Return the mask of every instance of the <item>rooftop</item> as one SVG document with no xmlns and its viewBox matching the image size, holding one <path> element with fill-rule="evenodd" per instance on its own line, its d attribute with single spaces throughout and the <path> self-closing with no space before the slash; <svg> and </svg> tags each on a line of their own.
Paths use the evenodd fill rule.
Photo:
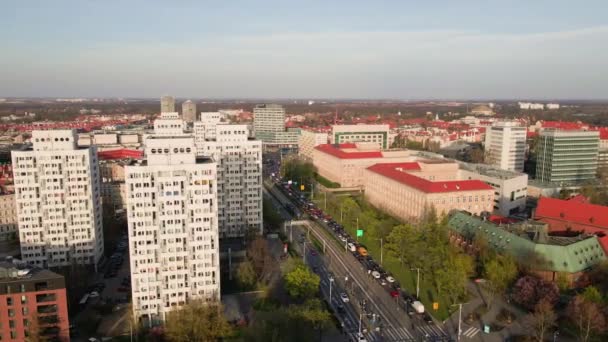
<svg viewBox="0 0 608 342">
<path fill-rule="evenodd" d="M 368 151 L 361 151 L 357 150 L 357 145 L 353 143 L 346 143 L 344 144 L 335 145 L 329 144 L 324 144 L 316 146 L 315 149 L 338 158 L 343 159 L 355 159 L 378 158 L 382 158 L 383 156 L 382 152 L 378 150 Z"/>
<path fill-rule="evenodd" d="M 508 225 L 498 225 L 477 216 L 473 216 L 464 212 L 453 212 L 450 216 L 448 227 L 470 242 L 479 234 L 487 240 L 490 247 L 500 252 L 506 252 L 522 262 L 528 263 L 532 260 L 540 259 L 541 263 L 535 268 L 549 271 L 573 273 L 580 272 L 606 259 L 606 256 L 596 236 L 584 234 L 572 237 L 552 236 L 547 234 L 546 225 L 535 221 L 529 221 L 521 223 Z"/>
<path fill-rule="evenodd" d="M 469 163 L 457 161 L 460 166 L 460 168 L 483 175 L 504 180 L 512 179 L 518 177 L 523 176 L 527 176 L 523 173 L 500 169 L 487 165 L 481 164 Z"/>
<path fill-rule="evenodd" d="M 0 262 L 0 283 L 13 282 L 17 282 L 25 280 L 39 280 L 63 278 L 62 276 L 49 270 L 36 267 L 25 263 L 17 259 L 13 259 L 8 257 Z"/>
<path fill-rule="evenodd" d="M 411 162 L 407 163 L 381 163 L 373 165 L 367 168 L 370 171 L 417 189 L 423 192 L 430 193 L 441 193 L 465 191 L 488 190 L 494 190 L 491 186 L 481 181 L 477 180 L 438 181 L 430 181 L 412 174 L 406 171 L 420 171 L 421 168 L 418 162 Z"/>
</svg>

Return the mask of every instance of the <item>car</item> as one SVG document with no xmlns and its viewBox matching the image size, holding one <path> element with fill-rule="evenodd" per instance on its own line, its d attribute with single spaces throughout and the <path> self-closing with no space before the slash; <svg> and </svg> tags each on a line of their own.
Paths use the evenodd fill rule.
<svg viewBox="0 0 608 342">
<path fill-rule="evenodd" d="M 99 297 L 99 293 L 97 291 L 93 291 L 89 294 L 89 298 L 95 298 Z"/>
<path fill-rule="evenodd" d="M 344 292 L 343 291 L 340 295 L 341 300 L 345 303 L 348 303 L 349 301 L 349 299 L 348 295 Z"/>
<path fill-rule="evenodd" d="M 318 254 L 315 250 L 311 250 L 310 252 L 311 256 L 317 256 Z"/>
<path fill-rule="evenodd" d="M 395 290 L 391 290 L 390 293 L 391 297 L 396 298 L 398 298 L 400 294 L 399 295 L 399 291 Z"/>
<path fill-rule="evenodd" d="M 423 316 L 423 319 L 426 323 L 431 324 L 433 323 L 433 319 L 430 314 L 429 315 L 426 311 Z"/>
<path fill-rule="evenodd" d="M 386 278 L 380 278 L 379 281 L 379 283 L 383 286 L 387 284 L 386 280 L 384 279 Z"/>
<path fill-rule="evenodd" d="M 345 313 L 345 310 L 344 305 L 340 304 L 338 304 L 337 308 L 337 312 L 340 313 Z"/>
<path fill-rule="evenodd" d="M 375 271 L 372 271 L 371 274 L 375 279 L 380 279 L 381 276 L 379 272 Z"/>
<path fill-rule="evenodd" d="M 388 276 L 387 278 L 386 276 L 386 280 L 390 283 L 394 283 L 395 281 L 395 280 L 392 276 Z"/>
<path fill-rule="evenodd" d="M 360 342 L 367 342 L 367 340 L 362 333 L 358 333 L 357 336 L 357 340 L 355 341 Z"/>
</svg>

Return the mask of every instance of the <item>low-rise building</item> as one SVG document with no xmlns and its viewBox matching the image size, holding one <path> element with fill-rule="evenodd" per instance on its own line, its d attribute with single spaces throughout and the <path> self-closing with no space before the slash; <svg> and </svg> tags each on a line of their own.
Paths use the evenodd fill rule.
<svg viewBox="0 0 608 342">
<path fill-rule="evenodd" d="M 537 207 L 534 213 L 534 219 L 548 224 L 551 232 L 566 234 L 576 234 L 583 233 L 593 234 L 597 236 L 605 252 L 608 253 L 608 207 L 574 200 L 563 200 L 555 198 L 541 197 L 538 201 Z"/>
<path fill-rule="evenodd" d="M 571 283 L 576 282 L 584 271 L 606 260 L 606 256 L 596 236 L 587 234 L 581 234 L 573 236 L 563 236 L 549 235 L 547 224 L 542 222 L 528 221 L 519 223 L 503 225 L 493 223 L 481 217 L 462 212 L 453 212 L 448 222 L 448 226 L 451 231 L 451 238 L 453 242 L 470 251 L 475 251 L 472 242 L 479 237 L 483 237 L 488 243 L 488 246 L 499 253 L 509 254 L 521 263 L 530 268 L 533 272 L 547 280 L 553 281 L 557 280 L 560 273 L 566 275 Z"/>
<path fill-rule="evenodd" d="M 15 206 L 15 195 L 11 193 L 5 194 L 0 194 L 0 241 L 14 240 L 18 238 L 18 228 L 16 211 Z"/>
<path fill-rule="evenodd" d="M 10 259 L 5 261 L 0 261 L 0 341 L 27 341 L 29 336 L 33 336 L 29 331 L 32 327 L 38 330 L 39 337 L 35 340 L 55 340 L 66 342 L 70 340 L 69 333 L 69 320 L 64 277 L 48 270 L 30 266 L 15 259 Z"/>
<path fill-rule="evenodd" d="M 373 205 L 403 220 L 419 220 L 429 209 L 434 208 L 439 216 L 445 214 L 455 209 L 464 210 L 472 213 L 479 214 L 492 211 L 494 196 L 494 191 L 492 187 L 478 180 L 458 180 L 458 164 L 442 160 L 420 160 L 416 162 L 394 163 L 381 163 L 368 167 L 363 174 L 365 193 L 365 198 Z"/>
<path fill-rule="evenodd" d="M 316 168 L 319 175 L 346 188 L 355 187 L 363 187 L 364 183 L 364 177 L 363 173 L 364 169 L 372 165 L 379 163 L 404 162 L 411 161 L 410 155 L 410 151 L 404 150 L 395 150 L 381 151 L 374 142 L 371 147 L 364 144 L 349 143 L 336 145 L 327 144 L 315 146 L 313 153 L 313 164 Z"/>
<path fill-rule="evenodd" d="M 499 169 L 487 165 L 481 164 L 464 163 L 460 162 L 459 179 L 479 180 L 484 182 L 494 188 L 494 198 L 493 211 L 497 214 L 504 216 L 509 216 L 525 210 L 528 184 L 528 175 L 524 173 Z"/>
</svg>

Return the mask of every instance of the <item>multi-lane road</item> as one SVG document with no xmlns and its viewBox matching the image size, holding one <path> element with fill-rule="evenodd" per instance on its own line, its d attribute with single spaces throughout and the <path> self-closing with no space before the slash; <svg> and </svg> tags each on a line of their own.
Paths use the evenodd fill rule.
<svg viewBox="0 0 608 342">
<path fill-rule="evenodd" d="M 331 237 L 331 230 L 313 221 L 293 221 L 285 227 L 287 235 L 292 237 L 294 246 L 300 253 L 304 246 L 298 241 L 302 235 L 306 238 L 305 247 L 307 251 L 306 261 L 321 277 L 321 291 L 325 297 L 329 299 L 330 273 L 334 280 L 332 284 L 332 297 L 331 304 L 334 309 L 339 303 L 343 304 L 345 312 L 337 313 L 337 317 L 341 320 L 347 333 L 352 340 L 357 340 L 359 328 L 363 333 L 364 338 L 369 341 L 445 341 L 449 340 L 449 336 L 439 324 L 429 324 L 423 321 L 420 316 L 408 317 L 401 298 L 392 298 L 389 293 L 376 281 L 371 277 L 361 263 L 348 251 Z M 288 203 L 295 204 L 283 194 L 277 191 L 272 191 L 272 199 L 275 203 L 284 205 Z M 316 240 L 321 247 L 316 256 L 310 255 L 310 251 L 315 248 L 312 239 Z M 339 297 L 340 292 L 346 292 L 350 298 L 349 303 L 342 303 Z M 278 205 L 279 209 L 284 217 L 289 218 L 290 214 Z"/>
</svg>

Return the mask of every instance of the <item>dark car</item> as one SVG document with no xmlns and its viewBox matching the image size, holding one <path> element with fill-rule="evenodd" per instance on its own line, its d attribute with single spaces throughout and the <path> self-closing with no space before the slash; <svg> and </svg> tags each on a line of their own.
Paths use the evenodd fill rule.
<svg viewBox="0 0 608 342">
<path fill-rule="evenodd" d="M 431 324 L 433 323 L 433 318 L 430 316 L 431 315 L 425 312 L 423 316 L 423 319 L 426 323 Z"/>
</svg>

